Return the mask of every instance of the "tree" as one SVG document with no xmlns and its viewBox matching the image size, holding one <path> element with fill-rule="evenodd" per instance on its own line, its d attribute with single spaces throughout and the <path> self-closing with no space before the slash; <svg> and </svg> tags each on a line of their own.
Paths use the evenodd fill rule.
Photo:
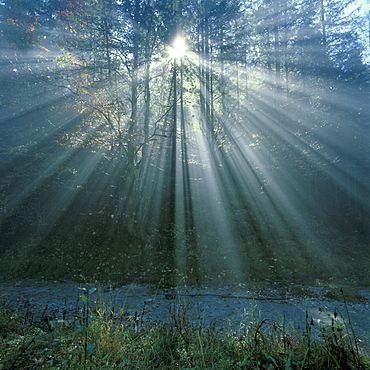
<svg viewBox="0 0 370 370">
<path fill-rule="evenodd" d="M 25 1 L 19 0 L 7 0 L 0 4 L 3 20 L 1 25 L 5 36 L 12 44 L 21 49 L 25 49 L 30 48 L 35 40 L 36 34 L 35 34 L 43 4 L 41 0 L 29 0 Z"/>
</svg>

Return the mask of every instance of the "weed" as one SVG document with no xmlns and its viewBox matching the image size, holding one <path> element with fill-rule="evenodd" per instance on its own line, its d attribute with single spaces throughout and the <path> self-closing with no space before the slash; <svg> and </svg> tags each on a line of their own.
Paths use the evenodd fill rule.
<svg viewBox="0 0 370 370">
<path fill-rule="evenodd" d="M 0 310 L 0 319 L 2 331 L 2 345 L 0 349 L 0 369 L 191 369 L 334 369 L 370 369 L 369 354 L 361 352 L 357 345 L 350 323 L 338 312 L 331 313 L 322 308 L 322 314 L 330 318 L 329 323 L 322 326 L 318 334 L 311 330 L 312 326 L 308 313 L 306 317 L 306 327 L 302 334 L 292 328 L 285 322 L 281 323 L 271 318 L 261 318 L 252 308 L 245 311 L 238 329 L 222 328 L 200 324 L 195 325 L 189 318 L 187 305 L 177 300 L 172 305 L 167 322 L 162 324 L 142 324 L 134 326 L 124 312 L 114 313 L 104 303 L 92 308 L 91 301 L 95 292 L 94 288 L 83 292 L 81 299 L 84 305 L 78 325 L 51 325 L 51 330 L 42 330 L 13 315 L 11 311 L 4 309 Z"/>
</svg>

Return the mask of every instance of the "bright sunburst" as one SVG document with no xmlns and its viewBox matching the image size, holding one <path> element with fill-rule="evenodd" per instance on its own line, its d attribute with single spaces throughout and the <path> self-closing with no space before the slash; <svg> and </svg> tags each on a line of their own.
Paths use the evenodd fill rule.
<svg viewBox="0 0 370 370">
<path fill-rule="evenodd" d="M 187 46 L 185 41 L 183 37 L 178 36 L 173 43 L 173 44 L 169 49 L 169 53 L 172 58 L 179 59 L 183 57 L 186 54 L 187 50 Z"/>
</svg>

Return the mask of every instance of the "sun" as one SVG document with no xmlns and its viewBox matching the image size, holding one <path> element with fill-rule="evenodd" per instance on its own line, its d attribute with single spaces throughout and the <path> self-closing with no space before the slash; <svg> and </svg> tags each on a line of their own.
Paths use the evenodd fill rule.
<svg viewBox="0 0 370 370">
<path fill-rule="evenodd" d="M 169 49 L 169 53 L 172 58 L 178 59 L 182 58 L 185 54 L 187 50 L 187 46 L 185 40 L 181 37 L 177 37 L 174 41 L 172 45 Z"/>
</svg>

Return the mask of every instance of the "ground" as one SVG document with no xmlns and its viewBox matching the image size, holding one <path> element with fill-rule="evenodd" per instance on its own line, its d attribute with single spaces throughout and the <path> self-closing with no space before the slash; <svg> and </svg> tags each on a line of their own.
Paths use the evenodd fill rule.
<svg viewBox="0 0 370 370">
<path fill-rule="evenodd" d="M 0 282 L 1 298 L 4 303 L 15 308 L 19 314 L 41 326 L 47 326 L 59 321 L 78 321 L 87 303 L 91 309 L 104 306 L 115 315 L 124 315 L 134 328 L 138 328 L 147 325 L 159 324 L 185 316 L 195 323 L 220 327 L 229 327 L 235 331 L 242 330 L 252 320 L 270 320 L 304 332 L 309 324 L 311 332 L 318 334 L 327 327 L 345 328 L 349 337 L 361 346 L 370 347 L 370 289 L 358 289 L 318 283 L 314 286 L 304 286 L 278 283 L 248 284 L 243 283 L 193 286 L 173 286 L 163 280 L 156 285 L 130 285 L 90 283 L 86 284 L 63 281 L 16 280 L 3 277 Z"/>
</svg>

